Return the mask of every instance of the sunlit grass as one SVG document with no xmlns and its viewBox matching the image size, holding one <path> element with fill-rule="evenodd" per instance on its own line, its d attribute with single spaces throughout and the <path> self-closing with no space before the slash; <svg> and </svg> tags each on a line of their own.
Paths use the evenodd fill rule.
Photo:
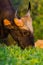
<svg viewBox="0 0 43 65">
<path fill-rule="evenodd" d="M 43 65 L 43 49 L 37 48 L 32 48 L 28 49 L 28 48 L 23 50 L 19 47 L 16 45 L 15 47 L 14 45 L 6 47 L 8 46 L 4 45 L 0 45 L 0 65 Z"/>
</svg>

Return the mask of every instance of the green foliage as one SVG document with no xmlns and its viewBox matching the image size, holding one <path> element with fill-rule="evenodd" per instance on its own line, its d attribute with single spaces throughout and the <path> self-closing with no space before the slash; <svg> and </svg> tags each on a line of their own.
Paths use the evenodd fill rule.
<svg viewBox="0 0 43 65">
<path fill-rule="evenodd" d="M 33 22 L 34 33 L 35 41 L 39 39 L 43 39 L 43 19 L 41 17 L 37 16 L 35 20 Z"/>
<path fill-rule="evenodd" d="M 43 65 L 43 49 L 38 48 L 34 48 L 26 49 L 22 50 L 21 48 L 16 45 L 17 46 L 11 46 L 7 47 L 6 45 L 2 46 L 4 45 L 0 45 L 0 65 Z"/>
</svg>

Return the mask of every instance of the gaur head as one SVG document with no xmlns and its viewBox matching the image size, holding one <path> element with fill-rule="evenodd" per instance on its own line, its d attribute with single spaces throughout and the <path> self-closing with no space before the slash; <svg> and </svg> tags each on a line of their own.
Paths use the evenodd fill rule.
<svg viewBox="0 0 43 65">
<path fill-rule="evenodd" d="M 13 16 L 16 14 L 12 7 L 12 5 L 8 2 L 11 0 L 0 0 L 0 13 L 1 11 L 0 16 L 0 22 L 1 20 L 0 25 L 1 32 L 0 35 L 1 35 L 0 38 L 4 38 L 3 39 L 7 37 L 9 33 L 10 34 L 11 34 L 13 38 L 18 44 L 21 48 L 25 48 L 29 46 L 34 46 L 34 39 L 33 32 L 32 19 L 30 15 L 30 11 L 31 7 L 30 2 L 29 3 L 28 11 L 26 15 L 25 16 L 20 18 L 20 19 L 16 16 L 17 17 Z M 6 23 L 7 21 L 7 25 Z M 14 20 L 13 21 L 13 19 L 14 19 Z M 7 43 L 7 42 L 6 41 L 6 43 Z M 8 44 L 9 44 L 9 43 L 8 42 Z"/>
<path fill-rule="evenodd" d="M 34 39 L 33 32 L 32 19 L 30 14 L 31 6 L 29 1 L 29 4 L 28 11 L 24 17 L 21 17 L 19 20 L 16 16 L 14 19 L 15 24 L 17 25 L 20 31 L 18 34 L 18 39 L 19 43 L 18 44 L 23 48 L 30 46 L 34 46 Z"/>
</svg>

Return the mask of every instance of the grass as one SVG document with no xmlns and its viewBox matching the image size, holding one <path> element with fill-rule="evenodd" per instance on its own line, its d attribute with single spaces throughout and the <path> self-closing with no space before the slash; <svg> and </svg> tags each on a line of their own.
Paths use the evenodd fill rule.
<svg viewBox="0 0 43 65">
<path fill-rule="evenodd" d="M 0 45 L 0 65 L 43 65 L 43 49 L 37 48 L 28 48 L 23 50 L 19 47 L 16 45 L 15 47 L 14 45 L 6 47 L 8 46 L 4 45 Z"/>
</svg>

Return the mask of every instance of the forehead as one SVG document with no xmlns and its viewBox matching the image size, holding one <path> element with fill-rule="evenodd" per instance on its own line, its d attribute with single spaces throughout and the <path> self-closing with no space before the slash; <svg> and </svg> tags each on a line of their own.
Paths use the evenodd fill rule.
<svg viewBox="0 0 43 65">
<path fill-rule="evenodd" d="M 20 18 L 22 19 L 14 18 L 14 22 L 16 25 L 21 27 L 22 26 L 26 25 L 27 27 L 27 22 L 29 24 L 30 23 L 31 25 L 32 20 L 30 16 L 26 16 L 22 17 Z"/>
<path fill-rule="evenodd" d="M 32 20 L 30 16 L 25 16 L 21 18 L 22 21 L 27 22 L 31 22 Z"/>
</svg>

